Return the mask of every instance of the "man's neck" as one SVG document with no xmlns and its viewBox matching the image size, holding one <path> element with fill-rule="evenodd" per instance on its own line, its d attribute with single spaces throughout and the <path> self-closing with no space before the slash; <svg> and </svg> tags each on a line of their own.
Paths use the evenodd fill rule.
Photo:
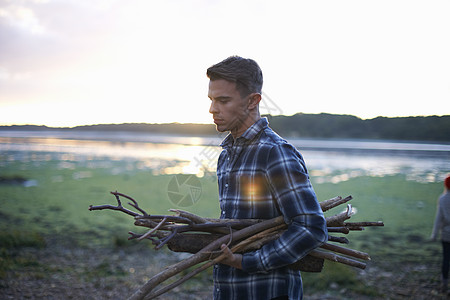
<svg viewBox="0 0 450 300">
<path fill-rule="evenodd" d="M 258 114 L 252 117 L 250 117 L 244 122 L 242 124 L 237 130 L 233 132 L 233 131 L 230 132 L 234 140 L 238 139 L 241 136 L 246 132 L 248 128 L 249 128 L 254 124 L 261 119 L 261 117 L 259 113 Z"/>
</svg>

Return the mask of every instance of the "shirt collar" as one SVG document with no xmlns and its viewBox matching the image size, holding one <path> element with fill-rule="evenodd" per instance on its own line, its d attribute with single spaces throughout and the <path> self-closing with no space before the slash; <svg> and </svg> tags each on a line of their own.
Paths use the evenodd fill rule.
<svg viewBox="0 0 450 300">
<path fill-rule="evenodd" d="M 262 117 L 246 130 L 241 136 L 237 138 L 237 140 L 241 139 L 250 140 L 254 138 L 261 131 L 268 126 L 268 121 L 266 117 Z M 224 148 L 232 146 L 234 141 L 233 137 L 230 132 L 227 136 L 222 142 L 220 146 Z"/>
</svg>

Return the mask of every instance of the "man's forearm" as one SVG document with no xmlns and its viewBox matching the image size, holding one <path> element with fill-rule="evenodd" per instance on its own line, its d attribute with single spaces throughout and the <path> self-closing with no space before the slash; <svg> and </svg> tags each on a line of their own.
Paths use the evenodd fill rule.
<svg viewBox="0 0 450 300">
<path fill-rule="evenodd" d="M 292 223 L 288 225 L 288 230 L 283 233 L 280 238 L 265 245 L 260 249 L 252 252 L 245 253 L 242 263 L 243 270 L 250 273 L 267 272 L 273 269 L 285 266 L 293 263 L 305 256 L 308 252 L 324 243 L 327 239 L 326 224 L 322 216 L 318 215 L 314 217 L 305 218 L 306 216 L 295 218 Z"/>
</svg>

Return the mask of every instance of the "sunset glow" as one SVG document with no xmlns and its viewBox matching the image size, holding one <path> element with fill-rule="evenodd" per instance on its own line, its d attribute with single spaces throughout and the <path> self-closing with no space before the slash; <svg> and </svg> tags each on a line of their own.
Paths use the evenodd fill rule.
<svg viewBox="0 0 450 300">
<path fill-rule="evenodd" d="M 309 1 L 150 1 L 144 0 L 116 1 L 97 0 L 87 1 L 25 0 L 17 1 L 8 0 L 0 2 L 0 125 L 25 124 L 60 126 L 106 123 L 168 123 L 173 122 L 212 123 L 208 108 L 206 68 L 233 54 L 254 58 L 261 65 L 265 80 L 263 91 L 267 101 L 275 105 L 276 109 L 262 111 L 271 114 L 320 113 L 351 114 L 363 118 L 387 116 L 445 115 L 450 113 L 450 26 L 450 1 Z"/>
</svg>

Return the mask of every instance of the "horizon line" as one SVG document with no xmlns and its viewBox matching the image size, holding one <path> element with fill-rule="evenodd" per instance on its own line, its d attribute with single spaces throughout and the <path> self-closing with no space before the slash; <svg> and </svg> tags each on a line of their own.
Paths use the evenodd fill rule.
<svg viewBox="0 0 450 300">
<path fill-rule="evenodd" d="M 205 123 L 201 122 L 178 122 L 158 122 L 154 123 L 150 122 L 132 122 L 110 123 L 90 123 L 74 125 L 50 125 L 42 124 L 20 123 L 7 124 L 5 123 L 0 123 L 0 127 L 25 126 L 31 126 L 53 128 L 72 128 L 89 126 L 110 125 L 140 124 L 153 125 L 166 125 L 170 124 L 187 125 L 214 125 L 214 123 L 212 122 Z M 322 113 L 300 113 L 302 112 L 289 115 L 270 115 L 264 114 L 260 117 L 277 117 L 279 116 L 290 117 L 301 114 L 306 115 L 323 115 L 346 116 L 350 116 L 355 117 L 362 120 L 371 120 L 379 118 L 395 119 L 398 118 L 409 118 L 432 117 L 441 117 L 450 116 L 450 114 L 443 114 L 439 115 L 435 114 L 431 115 L 400 116 L 389 117 L 387 116 L 380 116 L 369 118 L 362 118 L 358 116 L 349 114 L 337 114 L 321 112 Z"/>
</svg>

